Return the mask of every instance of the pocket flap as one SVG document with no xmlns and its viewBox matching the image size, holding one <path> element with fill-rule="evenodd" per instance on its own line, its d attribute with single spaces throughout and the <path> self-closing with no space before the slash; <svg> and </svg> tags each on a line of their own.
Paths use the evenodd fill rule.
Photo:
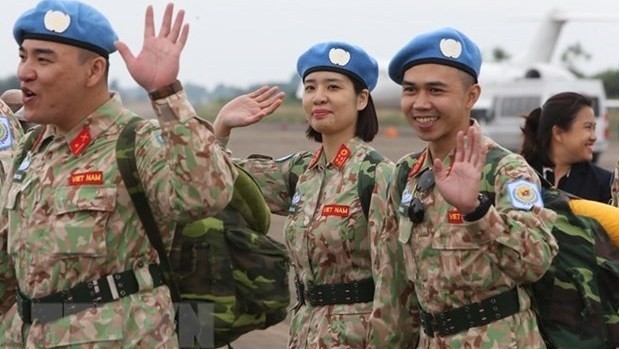
<svg viewBox="0 0 619 349">
<path fill-rule="evenodd" d="M 115 209 L 116 199 L 116 194 L 117 190 L 115 186 L 93 186 L 83 185 L 85 186 L 67 187 L 62 187 L 57 189 L 54 198 L 54 207 L 56 215 L 79 211 L 99 211 L 110 212 Z"/>
</svg>

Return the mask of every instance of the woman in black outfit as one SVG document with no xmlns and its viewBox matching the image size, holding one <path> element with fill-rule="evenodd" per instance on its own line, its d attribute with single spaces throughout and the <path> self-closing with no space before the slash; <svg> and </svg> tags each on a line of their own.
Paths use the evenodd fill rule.
<svg viewBox="0 0 619 349">
<path fill-rule="evenodd" d="M 581 198 L 605 203 L 609 203 L 611 196 L 610 186 L 613 176 L 611 172 L 592 163 L 593 153 L 593 146 L 596 140 L 596 122 L 591 100 L 583 95 L 572 92 L 563 92 L 550 97 L 543 106 L 532 110 L 526 118 L 526 122 L 523 129 L 524 139 L 521 154 L 538 173 L 556 187 Z"/>
</svg>

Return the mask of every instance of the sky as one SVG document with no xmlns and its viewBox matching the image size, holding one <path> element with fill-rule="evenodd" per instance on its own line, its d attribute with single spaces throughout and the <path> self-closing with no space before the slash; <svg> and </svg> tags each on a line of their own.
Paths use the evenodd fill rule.
<svg viewBox="0 0 619 349">
<path fill-rule="evenodd" d="M 251 84 L 274 81 L 287 81 L 295 74 L 297 57 L 315 43 L 333 40 L 344 41 L 361 46 L 378 60 L 386 62 L 417 33 L 447 26 L 458 28 L 478 43 L 483 52 L 489 55 L 493 48 L 500 47 L 514 56 L 526 48 L 544 15 L 553 9 L 617 16 L 613 20 L 601 22 L 569 22 L 563 28 L 555 55 L 556 61 L 567 46 L 579 42 L 592 56 L 591 60 L 581 62 L 579 69 L 588 74 L 619 67 L 619 0 L 594 0 L 586 3 L 581 0 L 436 0 L 428 1 L 398 0 L 242 0 L 175 0 L 176 7 L 186 10 L 186 19 L 190 26 L 190 36 L 181 58 L 180 80 L 212 88 L 219 84 L 245 87 Z M 121 40 L 127 43 L 134 53 L 139 52 L 142 44 L 144 9 L 151 3 L 154 7 L 157 27 L 168 0 L 84 0 L 89 4 L 101 10 L 109 19 Z M 3 53 L 0 57 L 0 79 L 15 74 L 18 61 L 18 48 L 12 36 L 13 23 L 22 12 L 36 5 L 36 0 L 5 1 L 0 2 L 0 45 Z M 115 53 L 111 57 L 111 78 L 125 87 L 136 87 L 119 55 Z M 587 3 L 595 6 L 583 7 Z"/>
</svg>

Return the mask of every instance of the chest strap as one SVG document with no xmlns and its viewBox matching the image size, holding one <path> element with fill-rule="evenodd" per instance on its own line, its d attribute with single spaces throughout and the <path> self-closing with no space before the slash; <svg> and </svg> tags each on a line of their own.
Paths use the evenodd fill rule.
<svg viewBox="0 0 619 349">
<path fill-rule="evenodd" d="M 139 285 L 133 269 L 122 272 L 111 274 L 94 281 L 82 282 L 69 289 L 38 298 L 30 299 L 18 289 L 16 298 L 18 312 L 23 322 L 30 325 L 35 321 L 42 323 L 48 323 L 73 314 L 92 308 L 96 308 L 101 305 L 139 292 Z M 158 287 L 164 284 L 162 274 L 157 264 L 149 264 L 148 269 L 153 280 L 153 287 Z"/>
</svg>

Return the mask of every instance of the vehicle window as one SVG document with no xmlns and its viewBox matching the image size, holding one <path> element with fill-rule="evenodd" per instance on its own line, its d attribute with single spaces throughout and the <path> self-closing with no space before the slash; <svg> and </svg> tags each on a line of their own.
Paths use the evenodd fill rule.
<svg viewBox="0 0 619 349">
<path fill-rule="evenodd" d="M 523 115 L 528 113 L 535 108 L 541 106 L 541 96 L 508 96 L 504 97 L 499 105 L 499 111 L 498 115 L 505 116 L 510 116 L 519 117 Z"/>
<path fill-rule="evenodd" d="M 598 97 L 588 96 L 591 99 L 592 103 L 592 108 L 596 117 L 601 115 L 600 110 L 600 106 L 599 99 Z"/>
</svg>

